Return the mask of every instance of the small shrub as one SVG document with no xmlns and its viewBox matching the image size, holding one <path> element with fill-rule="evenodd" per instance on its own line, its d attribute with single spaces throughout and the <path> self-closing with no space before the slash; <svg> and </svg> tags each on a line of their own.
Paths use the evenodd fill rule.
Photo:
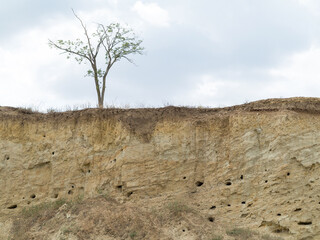
<svg viewBox="0 0 320 240">
<path fill-rule="evenodd" d="M 77 204 L 82 203 L 84 199 L 84 194 L 82 193 L 83 194 L 79 194 L 72 202 L 76 203 Z"/>
<path fill-rule="evenodd" d="M 26 207 L 22 209 L 22 216 L 26 218 L 32 217 L 36 217 L 40 215 L 41 215 L 41 213 L 47 210 L 55 210 L 59 208 L 66 203 L 67 203 L 66 200 L 62 199 L 56 200 L 58 201 L 47 203 L 43 203 L 27 208 Z"/>
<path fill-rule="evenodd" d="M 47 113 L 53 113 L 57 112 L 57 110 L 51 107 L 52 108 L 48 108 L 47 111 Z"/>
<path fill-rule="evenodd" d="M 137 236 L 137 234 L 134 230 L 133 232 L 130 232 L 129 235 L 130 238 L 133 239 Z"/>
<path fill-rule="evenodd" d="M 22 216 L 27 218 L 30 217 L 36 217 L 44 210 L 48 209 L 50 205 L 51 204 L 46 203 L 42 203 L 42 204 L 37 205 L 29 207 L 30 208 L 26 208 L 26 207 L 22 209 Z"/>
<path fill-rule="evenodd" d="M 252 237 L 253 233 L 253 232 L 247 229 L 237 228 L 233 228 L 235 229 L 228 230 L 226 231 L 227 235 L 235 237 L 239 237 L 241 239 L 249 239 L 247 238 Z"/>
<path fill-rule="evenodd" d="M 211 240 L 223 240 L 223 237 L 221 236 L 216 236 L 216 235 L 212 237 Z"/>
<path fill-rule="evenodd" d="M 69 203 L 64 199 L 58 199 L 58 200 L 53 202 L 52 204 L 54 209 L 58 209 L 59 208 L 63 205 L 67 203 Z"/>
<path fill-rule="evenodd" d="M 72 233 L 72 229 L 68 228 L 69 227 L 65 227 L 61 230 L 62 234 L 66 235 L 70 233 Z"/>
<path fill-rule="evenodd" d="M 171 213 L 176 216 L 179 215 L 184 212 L 190 212 L 191 210 L 190 208 L 183 203 L 177 201 L 173 201 L 175 202 L 172 202 L 168 204 L 168 208 Z"/>
<path fill-rule="evenodd" d="M 106 191 L 101 189 L 97 189 L 97 193 L 106 200 L 109 200 L 110 198 L 109 193 Z"/>
<path fill-rule="evenodd" d="M 62 235 L 67 235 L 77 233 L 79 230 L 79 228 L 73 224 L 71 224 L 71 225 L 63 227 L 61 230 Z"/>
</svg>

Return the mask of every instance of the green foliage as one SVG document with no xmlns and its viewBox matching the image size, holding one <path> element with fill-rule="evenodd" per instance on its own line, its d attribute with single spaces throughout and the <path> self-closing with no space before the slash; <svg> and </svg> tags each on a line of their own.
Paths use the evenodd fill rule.
<svg viewBox="0 0 320 240">
<path fill-rule="evenodd" d="M 103 102 L 106 84 L 106 78 L 111 68 L 114 64 L 122 59 L 125 59 L 131 63 L 134 61 L 128 56 L 135 54 L 143 54 L 144 47 L 141 46 L 142 42 L 134 33 L 132 29 L 123 26 L 118 23 L 112 23 L 108 25 L 98 24 L 95 32 L 89 35 L 87 28 L 79 17 L 74 13 L 75 17 L 79 20 L 84 31 L 86 40 L 77 39 L 73 41 L 69 40 L 59 40 L 55 41 L 49 40 L 49 47 L 57 49 L 67 56 L 68 59 L 72 57 L 80 64 L 84 61 L 88 63 L 91 68 L 87 71 L 85 76 L 93 77 L 96 87 L 98 98 L 99 106 L 103 108 Z M 98 66 L 98 56 L 99 54 L 103 56 L 105 65 L 101 67 Z"/>
<path fill-rule="evenodd" d="M 134 239 L 137 235 L 136 231 L 131 232 L 129 233 L 129 237 L 132 239 Z"/>
</svg>

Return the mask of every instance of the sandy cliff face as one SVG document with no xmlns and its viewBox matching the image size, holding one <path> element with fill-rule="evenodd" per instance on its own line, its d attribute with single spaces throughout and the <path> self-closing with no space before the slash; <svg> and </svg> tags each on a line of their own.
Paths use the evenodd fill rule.
<svg viewBox="0 0 320 240">
<path fill-rule="evenodd" d="M 231 224 L 277 235 L 285 239 L 320 239 L 320 100 L 297 98 L 262 101 L 225 109 L 200 109 L 174 108 L 126 110 L 112 109 L 101 110 L 93 109 L 74 112 L 47 114 L 30 114 L 12 108 L 0 108 L 0 212 L 2 216 L 1 227 L 3 236 L 9 236 L 10 224 L 9 218 L 18 213 L 22 208 L 59 199 L 70 199 L 80 196 L 87 198 L 105 193 L 114 198 L 119 202 L 146 202 L 165 196 L 171 198 L 179 196 L 185 199 L 205 216 L 212 216 L 216 224 Z"/>
</svg>

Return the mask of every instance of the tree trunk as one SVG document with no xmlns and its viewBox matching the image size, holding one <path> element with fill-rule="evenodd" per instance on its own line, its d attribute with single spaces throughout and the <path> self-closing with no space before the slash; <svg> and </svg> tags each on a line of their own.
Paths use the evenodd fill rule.
<svg viewBox="0 0 320 240">
<path fill-rule="evenodd" d="M 102 103 L 104 100 L 106 86 L 106 75 L 107 75 L 106 73 L 103 77 L 103 82 L 101 92 Z"/>
<path fill-rule="evenodd" d="M 104 107 L 103 104 L 103 99 L 100 99 L 98 104 L 99 108 L 103 108 Z"/>
<path fill-rule="evenodd" d="M 94 74 L 94 78 L 96 89 L 98 100 L 98 104 L 99 108 L 103 108 L 104 97 L 101 96 L 101 94 L 99 82 L 98 77 L 97 70 L 95 66 L 93 66 Z"/>
</svg>

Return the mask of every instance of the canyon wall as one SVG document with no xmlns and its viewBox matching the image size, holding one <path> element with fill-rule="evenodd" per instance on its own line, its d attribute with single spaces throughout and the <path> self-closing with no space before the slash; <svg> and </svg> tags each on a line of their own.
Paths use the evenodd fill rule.
<svg viewBox="0 0 320 240">
<path fill-rule="evenodd" d="M 293 99 L 271 99 L 223 109 L 184 108 L 170 107 L 158 109 L 90 109 L 72 112 L 43 114 L 5 107 L 0 107 L 0 213 L 1 217 L 0 229 L 6 229 L 5 221 L 25 207 L 59 199 L 70 199 L 82 196 L 89 198 L 105 193 L 121 202 L 153 199 L 160 196 L 183 196 L 203 214 L 213 216 L 216 222 L 252 228 L 258 231 L 274 234 L 285 239 L 320 239 L 320 99 L 295 98 Z"/>
</svg>

